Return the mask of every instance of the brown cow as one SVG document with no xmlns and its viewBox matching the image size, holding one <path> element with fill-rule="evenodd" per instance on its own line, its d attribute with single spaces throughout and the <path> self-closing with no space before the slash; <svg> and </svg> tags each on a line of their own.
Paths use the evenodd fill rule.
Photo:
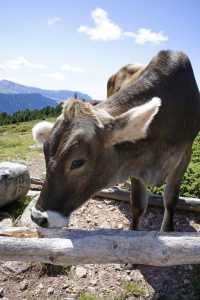
<svg viewBox="0 0 200 300">
<path fill-rule="evenodd" d="M 179 197 L 179 191 L 182 178 L 190 160 L 193 141 L 200 129 L 200 96 L 189 59 L 184 53 L 171 51 L 160 51 L 152 60 L 137 80 L 94 107 L 89 103 L 71 99 L 64 102 L 63 113 L 54 124 L 46 122 L 38 124 L 33 129 L 34 138 L 44 143 L 44 149 L 47 173 L 40 197 L 32 211 L 32 219 L 39 225 L 43 227 L 62 227 L 67 225 L 71 213 L 103 188 L 110 187 L 131 177 L 131 192 L 132 230 L 139 230 L 140 222 L 148 204 L 146 186 L 160 186 L 166 181 L 164 196 L 165 212 L 161 231 L 173 231 L 173 216 Z"/>
<path fill-rule="evenodd" d="M 141 73 L 146 67 L 148 65 L 145 65 L 137 63 L 131 63 L 126 65 L 121 68 L 114 74 L 108 79 L 107 86 L 107 98 L 108 98 L 115 93 L 119 91 L 131 83 L 137 80 L 139 77 Z"/>
</svg>

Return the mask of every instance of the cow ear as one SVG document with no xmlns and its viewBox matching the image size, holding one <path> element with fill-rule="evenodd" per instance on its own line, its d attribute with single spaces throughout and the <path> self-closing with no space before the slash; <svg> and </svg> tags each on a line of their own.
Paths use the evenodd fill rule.
<svg viewBox="0 0 200 300">
<path fill-rule="evenodd" d="M 54 125 L 54 123 L 49 123 L 51 122 L 43 121 L 45 122 L 41 122 L 35 125 L 32 130 L 33 137 L 35 142 L 40 145 L 44 144 L 45 139 L 46 139 Z"/>
<path fill-rule="evenodd" d="M 146 137 L 148 129 L 149 126 L 154 117 L 157 113 L 161 104 L 161 99 L 156 97 L 155 96 L 152 100 L 145 104 L 134 108 L 119 116 L 115 118 L 114 123 L 114 129 L 111 140 L 111 144 L 121 143 L 123 142 L 130 141 L 134 142 L 136 140 L 141 139 Z"/>
</svg>

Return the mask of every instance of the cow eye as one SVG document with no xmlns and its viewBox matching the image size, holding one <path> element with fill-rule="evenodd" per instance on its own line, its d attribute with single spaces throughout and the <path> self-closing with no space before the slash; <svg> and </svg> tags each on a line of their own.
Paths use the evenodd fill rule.
<svg viewBox="0 0 200 300">
<path fill-rule="evenodd" d="M 84 165 L 85 161 L 83 160 L 76 160 L 72 162 L 71 169 L 78 168 Z"/>
</svg>

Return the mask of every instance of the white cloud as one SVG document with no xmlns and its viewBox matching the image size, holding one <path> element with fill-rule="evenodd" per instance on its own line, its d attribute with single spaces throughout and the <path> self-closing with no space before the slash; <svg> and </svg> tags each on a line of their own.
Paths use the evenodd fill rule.
<svg viewBox="0 0 200 300">
<path fill-rule="evenodd" d="M 144 44 L 145 42 L 149 42 L 156 45 L 160 44 L 160 43 L 165 41 L 168 40 L 168 36 L 164 37 L 162 31 L 161 31 L 158 33 L 154 33 L 149 29 L 148 29 L 143 28 L 139 29 L 137 34 L 130 32 L 124 32 L 124 35 L 128 37 L 132 37 L 135 38 L 135 42 L 139 44 Z"/>
<path fill-rule="evenodd" d="M 6 78 L 4 79 L 10 81 L 21 84 L 23 83 L 23 80 L 20 79 L 10 78 Z"/>
<path fill-rule="evenodd" d="M 110 21 L 107 17 L 107 12 L 99 8 L 97 8 L 97 9 L 91 12 L 92 19 L 93 19 L 96 26 L 95 28 L 91 28 L 83 25 L 78 28 L 78 33 L 84 32 L 89 35 L 91 40 L 102 40 L 106 41 L 111 40 L 116 40 L 121 38 L 123 34 L 122 29 L 120 29 L 118 25 Z"/>
<path fill-rule="evenodd" d="M 61 69 L 69 71 L 78 72 L 85 72 L 84 69 L 82 69 L 78 67 L 73 67 L 69 65 L 64 65 L 60 67 Z"/>
<path fill-rule="evenodd" d="M 50 26 L 54 24 L 55 21 L 62 21 L 62 19 L 57 17 L 56 18 L 49 20 L 48 21 L 48 25 L 50 25 Z"/>
<path fill-rule="evenodd" d="M 46 74 L 41 74 L 41 76 L 48 77 L 60 80 L 63 80 L 65 77 L 61 74 L 58 72 L 57 73 L 53 73 L 49 74 L 48 73 Z"/>
<path fill-rule="evenodd" d="M 7 69 L 18 70 L 16 69 L 21 69 L 21 66 L 25 66 L 30 68 L 47 69 L 47 67 L 40 64 L 32 63 L 34 64 L 32 64 L 28 62 L 22 57 L 17 57 L 17 59 L 15 60 L 10 60 L 3 65 L 0 65 L 0 71 L 2 68 L 5 72 Z"/>
<path fill-rule="evenodd" d="M 136 43 L 140 44 L 144 44 L 145 42 L 149 42 L 152 44 L 157 45 L 164 41 L 168 40 L 168 37 L 163 36 L 162 30 L 158 33 L 154 33 L 149 29 L 141 28 L 139 29 L 137 34 L 136 34 L 132 32 L 123 32 L 123 30 L 116 24 L 115 24 L 109 20 L 107 16 L 107 12 L 103 10 L 100 8 L 95 8 L 97 9 L 91 12 L 91 16 L 95 23 L 96 27 L 92 28 L 84 25 L 80 26 L 77 31 L 80 33 L 85 33 L 90 36 L 91 41 L 92 40 L 101 40 L 105 41 L 122 39 L 122 38 L 126 37 L 130 37 L 134 38 Z"/>
<path fill-rule="evenodd" d="M 5 66 L 0 64 L 0 71 L 6 71 L 6 70 Z"/>
</svg>

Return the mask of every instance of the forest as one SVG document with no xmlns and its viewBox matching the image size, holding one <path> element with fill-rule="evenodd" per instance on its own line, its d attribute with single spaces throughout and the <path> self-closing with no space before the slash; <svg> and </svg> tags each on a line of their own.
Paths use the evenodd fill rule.
<svg viewBox="0 0 200 300">
<path fill-rule="evenodd" d="M 18 123 L 30 121 L 39 119 L 43 120 L 47 117 L 56 117 L 60 115 L 62 110 L 62 105 L 60 102 L 55 108 L 53 107 L 48 106 L 40 110 L 37 109 L 31 110 L 30 111 L 28 107 L 25 111 L 21 111 L 19 110 L 12 115 L 8 115 L 6 111 L 0 113 L 0 126 L 4 125 L 8 125 Z"/>
</svg>

